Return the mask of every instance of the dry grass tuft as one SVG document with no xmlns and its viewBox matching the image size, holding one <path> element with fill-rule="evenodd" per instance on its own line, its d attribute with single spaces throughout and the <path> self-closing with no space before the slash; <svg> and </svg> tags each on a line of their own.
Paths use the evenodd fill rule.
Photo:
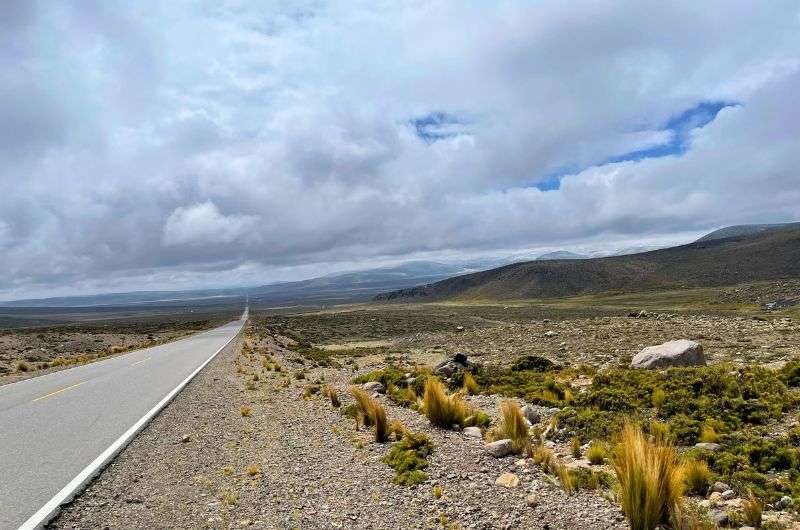
<svg viewBox="0 0 800 530">
<path fill-rule="evenodd" d="M 463 426 L 467 417 L 471 415 L 473 411 L 465 405 L 461 398 L 458 394 L 448 395 L 443 386 L 437 379 L 430 377 L 426 381 L 422 403 L 422 409 L 432 425 L 448 429 L 452 428 L 454 425 Z"/>
<path fill-rule="evenodd" d="M 618 498 L 632 530 L 651 530 L 662 523 L 666 523 L 679 515 L 683 483 L 683 477 L 674 447 L 668 444 L 654 444 L 649 442 L 639 426 L 628 424 L 623 429 L 617 444 L 612 462 L 619 484 Z"/>
<path fill-rule="evenodd" d="M 573 437 L 570 441 L 570 448 L 571 454 L 575 459 L 579 459 L 582 457 L 581 444 L 579 437 Z"/>
<path fill-rule="evenodd" d="M 240 407 L 240 412 L 242 417 L 250 417 L 252 412 L 252 408 L 248 406 L 244 405 L 243 405 L 241 406 Z"/>
<path fill-rule="evenodd" d="M 465 371 L 463 377 L 463 389 L 466 394 L 471 395 L 478 394 L 480 390 L 479 384 L 477 382 L 470 372 Z"/>
<path fill-rule="evenodd" d="M 531 442 L 528 425 L 517 403 L 511 400 L 504 400 L 500 406 L 501 418 L 497 426 L 495 426 L 489 436 L 494 439 L 511 439 L 513 450 L 517 453 L 530 453 L 531 449 Z"/>
<path fill-rule="evenodd" d="M 406 434 L 410 433 L 409 429 L 399 420 L 393 420 L 390 424 L 389 429 L 389 433 L 394 436 L 395 440 L 398 441 L 403 438 Z"/>
<path fill-rule="evenodd" d="M 606 457 L 607 452 L 605 447 L 602 443 L 596 442 L 592 442 L 587 451 L 586 456 L 589 461 L 591 465 L 602 465 Z"/>
<path fill-rule="evenodd" d="M 328 387 L 327 386 L 328 390 L 327 394 L 330 400 L 331 404 L 334 408 L 338 408 L 342 405 L 338 395 L 338 391 L 333 387 Z"/>
<path fill-rule="evenodd" d="M 762 520 L 762 515 L 764 508 L 763 502 L 756 498 L 752 491 L 749 491 L 746 499 L 743 500 L 741 507 L 742 511 L 741 515 L 744 523 L 749 526 L 757 528 L 761 526 Z"/>
<path fill-rule="evenodd" d="M 534 464 L 539 466 L 544 471 L 548 471 L 550 467 L 554 460 L 553 454 L 551 450 L 545 446 L 539 445 L 533 450 L 532 457 Z"/>
<path fill-rule="evenodd" d="M 358 415 L 365 426 L 374 428 L 375 441 L 381 443 L 387 441 L 389 433 L 389 426 L 385 410 L 382 404 L 370 397 L 368 393 L 361 388 L 353 386 L 349 389 L 356 402 L 358 410 Z"/>
<path fill-rule="evenodd" d="M 660 388 L 656 388 L 652 393 L 651 400 L 653 406 L 658 409 L 662 407 L 666 400 L 666 394 L 664 390 Z"/>
<path fill-rule="evenodd" d="M 711 482 L 711 472 L 707 463 L 703 460 L 689 459 L 683 465 L 683 474 L 687 492 L 704 496 Z"/>
<path fill-rule="evenodd" d="M 699 440 L 700 442 L 709 443 L 716 443 L 719 441 L 719 437 L 717 433 L 714 428 L 710 425 L 704 425 L 700 431 Z"/>
</svg>

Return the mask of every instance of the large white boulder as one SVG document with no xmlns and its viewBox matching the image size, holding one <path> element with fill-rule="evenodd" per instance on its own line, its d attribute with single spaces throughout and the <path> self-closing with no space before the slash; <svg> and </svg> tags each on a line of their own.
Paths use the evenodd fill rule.
<svg viewBox="0 0 800 530">
<path fill-rule="evenodd" d="M 706 364 L 701 343 L 689 340 L 682 339 L 667 342 L 660 345 L 647 347 L 641 350 L 633 359 L 631 363 L 631 368 L 657 369 L 681 366 L 704 365 Z"/>
</svg>

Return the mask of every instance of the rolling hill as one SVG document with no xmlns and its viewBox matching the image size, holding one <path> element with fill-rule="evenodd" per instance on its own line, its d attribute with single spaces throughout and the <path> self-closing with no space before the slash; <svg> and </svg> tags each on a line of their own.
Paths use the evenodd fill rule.
<svg viewBox="0 0 800 530">
<path fill-rule="evenodd" d="M 635 291 L 728 285 L 749 282 L 788 278 L 800 278 L 800 225 L 792 226 L 781 225 L 775 228 L 720 238 L 702 239 L 690 244 L 631 255 L 575 260 L 532 261 L 513 264 L 485 271 L 455 277 L 429 284 L 382 294 L 376 297 L 377 301 L 456 298 L 501 299 L 549 298 L 612 291 Z"/>
</svg>

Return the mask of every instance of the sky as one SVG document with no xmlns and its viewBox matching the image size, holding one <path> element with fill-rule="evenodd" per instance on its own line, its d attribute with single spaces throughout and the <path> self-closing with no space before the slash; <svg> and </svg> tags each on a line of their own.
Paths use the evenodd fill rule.
<svg viewBox="0 0 800 530">
<path fill-rule="evenodd" d="M 800 1 L 499 1 L 223 1 L 3 0 L 0 11 L 0 299 L 118 291 L 260 284 L 413 259 L 453 259 L 527 249 L 608 249 L 630 244 L 685 242 L 706 231 L 731 224 L 800 220 Z"/>
</svg>

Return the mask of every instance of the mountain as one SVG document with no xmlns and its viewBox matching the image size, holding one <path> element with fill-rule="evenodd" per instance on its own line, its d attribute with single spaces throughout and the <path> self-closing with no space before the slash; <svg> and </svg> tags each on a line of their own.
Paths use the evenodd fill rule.
<svg viewBox="0 0 800 530">
<path fill-rule="evenodd" d="M 547 253 L 541 255 L 536 258 L 538 260 L 563 260 L 582 259 L 586 259 L 589 257 L 582 254 L 574 253 L 570 251 L 555 251 Z"/>
<path fill-rule="evenodd" d="M 447 264 L 423 261 L 414 261 L 395 266 L 353 272 L 337 273 L 307 280 L 266 285 L 249 289 L 248 293 L 253 303 L 264 302 L 275 303 L 280 302 L 331 303 L 347 301 L 367 300 L 376 294 L 390 290 L 413 286 L 426 282 L 434 282 L 472 269 L 460 264 Z"/>
<path fill-rule="evenodd" d="M 255 287 L 176 291 L 147 291 L 21 300 L 0 303 L 0 307 L 96 307 L 105 306 L 206 304 L 210 302 L 227 300 L 238 303 L 243 297 L 249 296 L 252 303 L 270 304 L 291 302 L 306 303 L 332 303 L 346 301 L 368 300 L 380 292 L 433 282 L 458 274 L 492 266 L 481 267 L 483 262 L 452 264 L 424 261 L 414 261 L 395 266 L 332 274 L 307 280 L 269 284 Z"/>
<path fill-rule="evenodd" d="M 697 242 L 713 241 L 714 240 L 753 235 L 767 232 L 771 232 L 785 230 L 792 230 L 800 228 L 800 222 L 792 223 L 736 225 L 723 228 L 709 233 L 697 240 Z"/>
<path fill-rule="evenodd" d="M 800 277 L 800 226 L 778 229 L 717 239 L 703 240 L 685 245 L 630 255 L 567 261 L 533 261 L 518 263 L 480 272 L 463 275 L 415 288 L 398 290 L 380 295 L 375 299 L 381 301 L 418 298 L 443 299 L 452 297 L 498 299 L 548 298 L 609 291 L 629 291 L 728 285 L 756 281 Z"/>
</svg>

